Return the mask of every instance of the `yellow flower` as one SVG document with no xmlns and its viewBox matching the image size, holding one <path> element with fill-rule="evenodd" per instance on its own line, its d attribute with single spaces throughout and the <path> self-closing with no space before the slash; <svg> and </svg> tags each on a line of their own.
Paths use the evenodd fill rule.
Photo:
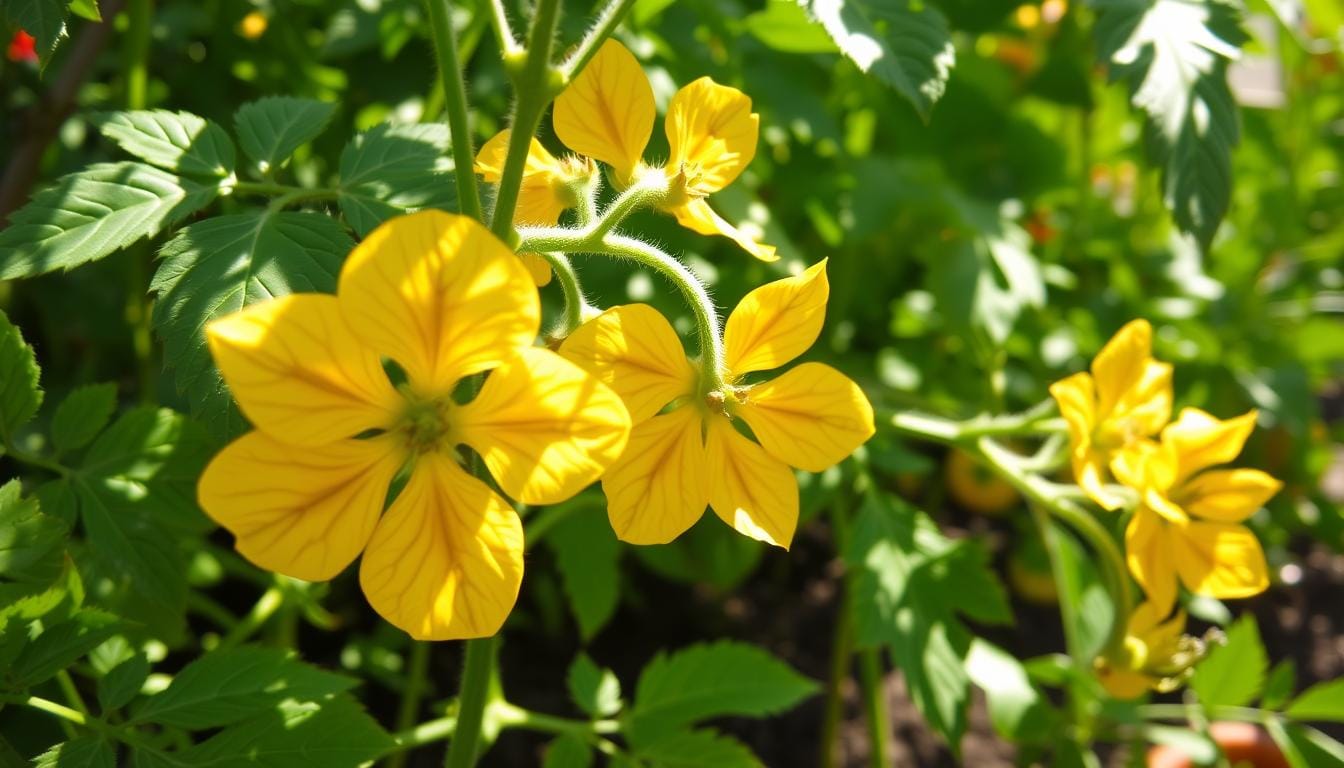
<svg viewBox="0 0 1344 768">
<path fill-rule="evenodd" d="M 261 37 L 266 31 L 268 27 L 268 20 L 266 16 L 258 11 L 251 11 L 239 22 L 238 31 L 241 36 L 249 40 L 255 40 Z"/>
<path fill-rule="evenodd" d="M 760 243 L 719 216 L 704 199 L 733 182 L 754 158 L 759 130 L 759 116 L 751 111 L 751 99 L 737 89 L 717 84 L 708 77 L 700 78 L 676 92 L 668 107 L 665 126 L 671 152 L 664 168 L 646 168 L 641 159 L 652 133 L 656 110 L 651 85 L 633 55 L 618 42 L 609 39 L 575 80 L 556 100 L 553 117 L 555 133 L 571 150 L 611 165 L 617 185 L 628 186 L 644 173 L 663 173 L 673 186 L 673 196 L 664 207 L 684 226 L 702 234 L 727 236 L 756 258 L 768 261 L 777 259 L 774 247 Z"/>
<path fill-rule="evenodd" d="M 1142 440 L 1157 434 L 1170 419 L 1172 404 L 1171 366 L 1151 358 L 1151 327 L 1146 320 L 1139 319 L 1126 323 L 1092 360 L 1091 373 L 1081 372 L 1055 383 L 1049 388 L 1067 424 L 1071 442 L 1071 459 L 1076 480 L 1090 497 L 1107 509 L 1116 510 L 1124 504 L 1124 496 L 1105 486 L 1112 474 L 1124 481 L 1126 468 L 1134 467 Z"/>
<path fill-rule="evenodd" d="M 1194 593 L 1220 598 L 1245 598 L 1259 593 L 1269 585 L 1263 550 L 1253 533 L 1241 523 L 1277 493 L 1282 484 L 1264 472 L 1252 469 L 1208 469 L 1235 459 L 1254 428 L 1256 412 L 1223 422 L 1198 409 L 1188 408 L 1162 432 L 1159 445 L 1146 440 L 1133 482 L 1142 499 L 1127 527 L 1125 537 L 1129 569 L 1158 607 L 1170 607 L 1175 601 L 1178 580 Z"/>
<path fill-rule="evenodd" d="M 1171 608 L 1163 609 L 1150 602 L 1143 602 L 1131 614 L 1123 647 L 1118 659 L 1098 658 L 1096 665 L 1097 678 L 1112 696 L 1122 699 L 1134 699 L 1151 689 L 1164 692 L 1172 690 L 1179 686 L 1203 652 L 1203 645 L 1196 638 L 1183 635 L 1186 619 L 1183 611 L 1164 619 Z"/>
<path fill-rule="evenodd" d="M 523 173 L 514 220 L 515 224 L 552 226 L 557 223 L 562 212 L 578 204 L 574 186 L 576 182 L 591 175 L 594 169 L 590 160 L 576 157 L 556 158 L 534 137 L 531 141 Z M 501 179 L 511 132 L 505 129 L 484 144 L 476 156 L 474 171 L 488 182 L 498 184 Z M 549 283 L 552 274 L 549 265 L 540 255 L 525 253 L 519 255 L 538 287 Z"/>
<path fill-rule="evenodd" d="M 505 246 L 470 218 L 427 210 L 385 222 L 352 251 L 342 270 L 336 295 L 296 294 L 261 303 L 212 323 L 206 330 L 211 351 L 243 412 L 257 428 L 228 445 L 207 467 L 198 489 L 202 509 L 235 535 L 238 551 L 261 567 L 306 580 L 330 580 L 363 552 L 359 582 L 374 609 L 416 638 L 438 640 L 492 635 L 497 631 L 515 603 L 522 575 L 523 531 L 510 504 L 461 467 L 460 444 L 475 450 L 505 493 L 527 504 L 550 504 L 566 499 L 594 480 L 622 453 L 628 437 L 629 415 L 618 396 L 576 365 L 534 345 L 540 318 L 539 298 L 524 269 Z M 462 378 L 490 371 L 476 397 L 463 404 L 454 395 Z M 405 467 L 410 476 L 384 514 L 389 487 Z M 383 361 L 396 364 L 405 382 L 394 386 Z"/>
<path fill-rule="evenodd" d="M 674 330 L 657 311 L 641 303 L 613 308 L 576 330 L 561 347 L 560 353 L 590 370 L 624 398 L 635 425 L 625 454 L 602 476 L 610 520 L 619 538 L 638 545 L 670 542 L 699 519 L 707 504 L 727 523 L 747 536 L 788 548 L 795 531 L 799 511 L 798 488 L 790 466 L 817 473 L 841 461 L 874 433 L 872 408 L 858 385 L 834 369 L 820 363 L 804 363 L 775 378 L 751 385 L 742 381 L 744 374 L 778 368 L 806 351 L 821 332 L 829 290 L 823 261 L 800 275 L 767 284 L 749 293 L 728 318 L 724 338 L 729 385 L 727 392 L 707 391 Z M 737 427 L 745 422 L 756 438 L 749 439 Z"/>
</svg>

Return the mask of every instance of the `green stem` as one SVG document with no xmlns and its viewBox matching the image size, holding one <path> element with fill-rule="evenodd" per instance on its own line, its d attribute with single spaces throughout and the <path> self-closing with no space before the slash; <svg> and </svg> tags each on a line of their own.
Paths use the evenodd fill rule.
<svg viewBox="0 0 1344 768">
<path fill-rule="evenodd" d="M 464 77 L 460 66 L 455 35 L 451 23 L 451 0 L 427 0 L 433 37 L 438 58 L 439 73 L 446 102 L 455 172 L 454 177 L 458 192 L 459 205 L 463 214 L 478 220 L 483 220 L 473 167 L 475 155 L 470 131 Z"/>
<path fill-rule="evenodd" d="M 1204 708 L 1210 719 L 1220 721 L 1231 720 L 1258 723 L 1263 722 L 1268 718 L 1278 717 L 1277 713 L 1270 712 L 1256 708 L 1227 706 L 1212 706 Z M 1191 713 L 1187 704 L 1165 703 L 1140 705 L 1138 709 L 1139 716 L 1146 720 L 1188 720 Z"/>
<path fill-rule="evenodd" d="M 540 256 L 548 262 L 561 288 L 564 299 L 564 312 L 560 326 L 553 335 L 557 338 L 564 339 L 584 322 L 586 311 L 591 309 L 584 296 L 579 278 L 572 264 L 564 254 L 556 253 L 541 253 Z"/>
<path fill-rule="evenodd" d="M 339 190 L 334 188 L 311 188 L 268 182 L 257 182 L 238 180 L 227 185 L 224 189 L 227 193 L 266 196 L 296 196 L 303 195 L 305 199 L 312 199 L 319 198 L 334 199 L 339 194 Z"/>
<path fill-rule="evenodd" d="M 64 477 L 70 475 L 72 470 L 55 460 L 42 457 L 16 448 L 7 443 L 0 446 L 0 455 L 8 456 L 16 461 L 27 465 L 45 470 Z"/>
<path fill-rule="evenodd" d="M 396 743 L 394 750 L 398 752 L 409 750 L 437 741 L 448 739 L 452 737 L 455 729 L 457 718 L 450 716 L 424 722 L 394 734 L 393 738 Z"/>
<path fill-rule="evenodd" d="M 412 641 L 409 664 L 408 662 L 405 686 L 400 703 L 396 724 L 398 732 L 409 731 L 416 721 L 427 680 L 430 644 L 426 642 Z M 389 768 L 402 768 L 405 764 L 407 757 L 406 751 L 398 751 L 391 756 L 387 764 Z"/>
<path fill-rule="evenodd" d="M 490 684 L 496 662 L 498 636 L 466 640 L 464 669 L 457 706 L 457 721 L 445 763 L 446 768 L 472 768 L 475 764 Z"/>
<path fill-rule="evenodd" d="M 124 40 L 126 105 L 128 109 L 135 110 L 145 109 L 147 102 L 148 58 L 150 47 L 153 10 L 153 0 L 127 0 L 128 25 Z"/>
<path fill-rule="evenodd" d="M 57 682 L 67 700 L 77 711 L 87 716 L 90 711 L 82 696 L 79 692 L 68 670 L 62 669 L 56 675 Z"/>
<path fill-rule="evenodd" d="M 551 62 L 551 49 L 559 16 L 560 0 L 538 0 L 534 12 L 525 58 L 520 61 L 515 57 L 506 57 L 505 66 L 514 84 L 515 102 L 506 157 L 501 173 L 491 224 L 492 231 L 503 240 L 509 240 L 513 230 L 513 220 L 530 145 L 546 108 L 563 87 L 563 82 Z"/>
<path fill-rule="evenodd" d="M 50 700 L 35 696 L 0 694 L 0 702 L 9 703 L 44 712 L 60 719 L 64 722 L 78 726 L 112 740 L 120 742 L 139 749 L 148 749 L 158 754 L 158 750 L 149 745 L 135 732 L 114 726 L 100 719 Z"/>
<path fill-rule="evenodd" d="M 501 728 L 519 728 L 550 733 L 558 735 L 575 735 L 585 738 L 595 735 L 613 734 L 621 732 L 622 724 L 615 720 L 579 720 L 557 717 L 524 709 L 506 702 L 497 702 L 492 705 L 492 715 Z"/>
<path fill-rule="evenodd" d="M 208 619 L 221 629 L 230 630 L 238 624 L 237 619 L 221 604 L 201 591 L 195 590 L 189 590 L 187 596 L 187 606 L 189 610 Z"/>
<path fill-rule="evenodd" d="M 154 360 L 152 321 L 152 303 L 145 293 L 152 267 L 152 256 L 146 245 L 142 244 L 127 253 L 131 263 L 127 276 L 128 282 L 125 316 L 131 331 L 131 341 L 136 363 L 138 393 L 142 404 L 152 404 L 156 398 L 157 369 Z M 148 59 L 150 50 L 153 9 L 153 0 L 127 0 L 128 25 L 124 41 L 125 104 L 128 110 L 141 110 L 147 107 Z"/>
<path fill-rule="evenodd" d="M 875 768 L 884 768 L 888 765 L 889 743 L 889 721 L 882 683 L 882 672 L 880 652 L 878 648 L 867 648 L 859 651 L 860 679 L 869 734 L 870 749 L 869 764 Z"/>
<path fill-rule="evenodd" d="M 234 628 L 227 633 L 220 641 L 218 649 L 228 648 L 243 642 L 249 638 L 258 630 L 277 612 L 284 602 L 284 592 L 278 585 L 273 585 L 264 592 L 246 616 L 241 619 Z"/>
<path fill-rule="evenodd" d="M 561 66 L 561 71 L 566 83 L 570 82 L 587 64 L 598 51 L 605 40 L 610 37 L 633 4 L 635 0 L 609 0 L 600 13 L 587 34 Z"/>
<path fill-rule="evenodd" d="M 515 56 L 521 52 L 521 48 L 511 27 L 506 10 L 501 0 L 491 0 L 491 23 L 497 43 L 503 56 L 507 58 Z"/>
<path fill-rule="evenodd" d="M 820 741 L 821 751 L 819 764 L 824 768 L 835 768 L 837 762 L 836 745 L 843 713 L 843 684 L 849 678 L 853 655 L 853 614 L 855 600 L 851 574 L 847 574 L 839 583 L 842 590 L 840 612 L 835 621 L 831 653 L 830 673 L 827 681 L 825 710 Z M 831 519 L 835 552 L 844 552 L 848 545 L 848 521 L 839 505 L 831 505 Z"/>
</svg>

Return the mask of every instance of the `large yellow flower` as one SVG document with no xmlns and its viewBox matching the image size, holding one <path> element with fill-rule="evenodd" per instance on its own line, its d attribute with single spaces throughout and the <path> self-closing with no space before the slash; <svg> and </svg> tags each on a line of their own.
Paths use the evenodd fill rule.
<svg viewBox="0 0 1344 768">
<path fill-rule="evenodd" d="M 609 517 L 619 538 L 638 545 L 669 542 L 697 521 L 708 504 L 726 522 L 747 536 L 788 548 L 800 514 L 798 488 L 790 466 L 817 473 L 841 461 L 873 434 L 873 411 L 858 385 L 830 366 L 807 362 L 773 379 L 750 385 L 741 379 L 746 374 L 778 368 L 805 352 L 820 334 L 829 293 L 824 261 L 798 276 L 769 283 L 749 293 L 728 318 L 724 338 L 729 383 L 727 392 L 708 391 L 669 323 L 650 306 L 637 304 L 613 308 L 579 328 L 563 343 L 560 353 L 590 370 L 624 397 L 635 425 L 627 450 L 603 477 Z M 743 422 L 755 435 L 754 441 L 737 429 Z"/>
<path fill-rule="evenodd" d="M 704 199 L 732 183 L 753 159 L 758 139 L 760 117 L 751 111 L 751 100 L 739 90 L 715 83 L 710 77 L 701 77 L 678 91 L 669 104 L 665 124 L 671 154 L 663 168 L 648 168 L 641 160 L 652 133 L 656 109 L 651 85 L 633 55 L 620 43 L 609 39 L 584 69 L 556 100 L 553 117 L 555 133 L 571 150 L 611 165 L 617 185 L 628 186 L 644 173 L 663 173 L 671 183 L 674 194 L 665 207 L 682 225 L 698 233 L 728 236 L 755 257 L 771 262 L 777 258 L 774 247 L 760 243 L 719 216 Z"/>
<path fill-rule="evenodd" d="M 568 498 L 598 477 L 623 452 L 629 433 L 629 416 L 619 397 L 591 375 L 557 355 L 533 346 L 541 317 L 537 292 L 516 257 L 485 229 L 466 217 L 429 210 L 387 221 L 355 248 L 342 268 L 337 294 L 296 294 L 258 304 L 212 323 L 207 330 L 211 352 L 244 413 L 257 428 L 228 445 L 207 467 L 198 489 L 204 511 L 235 535 L 238 551 L 261 567 L 306 580 L 330 580 L 363 552 L 359 579 L 371 605 L 390 622 L 420 639 L 450 639 L 493 635 L 515 603 L 522 575 L 523 534 L 517 514 L 505 500 L 462 468 L 462 444 L 476 451 L 504 492 L 527 504 L 549 504 Z M 490 371 L 476 396 L 467 403 L 455 396 L 462 378 Z M 390 486 L 404 468 L 410 476 L 383 513 Z M 399 372 L 391 379 L 385 369 L 391 363 Z"/>
<path fill-rule="evenodd" d="M 1235 459 L 1255 425 L 1255 411 L 1225 422 L 1193 407 L 1182 410 L 1179 419 L 1162 430 L 1159 445 L 1146 440 L 1133 482 L 1141 492 L 1141 501 L 1127 527 L 1125 536 L 1128 565 L 1155 605 L 1168 609 L 1175 601 L 1178 580 L 1194 593 L 1220 598 L 1245 598 L 1263 591 L 1268 585 L 1267 569 L 1262 548 L 1253 533 L 1241 523 L 1277 493 L 1282 483 L 1262 471 L 1251 469 L 1209 469 Z"/>
<path fill-rule="evenodd" d="M 1124 481 L 1127 471 L 1132 472 L 1143 440 L 1156 435 L 1169 420 L 1172 407 L 1172 367 L 1151 357 L 1151 327 L 1146 320 L 1138 319 L 1125 324 L 1092 360 L 1091 373 L 1080 372 L 1053 384 L 1049 389 L 1067 423 L 1071 441 L 1072 466 L 1078 484 L 1100 505 L 1113 511 L 1124 504 L 1124 497 L 1105 486 L 1113 474 Z"/>
</svg>

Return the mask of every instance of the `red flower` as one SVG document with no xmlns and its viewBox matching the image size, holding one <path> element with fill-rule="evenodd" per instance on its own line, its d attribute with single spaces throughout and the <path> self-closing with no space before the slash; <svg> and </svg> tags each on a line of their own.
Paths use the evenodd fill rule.
<svg viewBox="0 0 1344 768">
<path fill-rule="evenodd" d="M 38 57 L 35 47 L 35 39 L 29 34 L 21 29 L 15 33 L 8 47 L 7 56 L 10 61 L 17 62 L 38 62 Z"/>
</svg>

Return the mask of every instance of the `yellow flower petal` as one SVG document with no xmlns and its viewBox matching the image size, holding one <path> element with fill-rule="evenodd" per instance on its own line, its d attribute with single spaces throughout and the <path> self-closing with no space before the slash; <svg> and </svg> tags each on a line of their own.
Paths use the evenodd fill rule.
<svg viewBox="0 0 1344 768">
<path fill-rule="evenodd" d="M 1116 699 L 1127 700 L 1135 699 L 1145 694 L 1155 682 L 1155 678 L 1140 672 L 1109 665 L 1097 670 L 1097 678 L 1109 695 Z"/>
<path fill-rule="evenodd" d="M 570 199 L 561 194 L 560 180 L 563 176 L 562 164 L 534 137 L 531 141 L 521 181 L 514 219 L 515 224 L 550 226 L 556 224 L 562 212 L 571 206 Z M 474 170 L 488 182 L 497 183 L 501 180 L 510 134 L 509 129 L 499 133 L 483 145 L 477 156 Z"/>
<path fill-rule="evenodd" d="M 1177 590 L 1177 576 L 1168 524 L 1155 512 L 1141 505 L 1135 512 L 1126 528 L 1125 537 L 1126 559 L 1131 573 L 1144 590 L 1149 600 L 1158 611 L 1169 612 L 1175 601 Z"/>
<path fill-rule="evenodd" d="M 1183 486 L 1181 490 L 1182 505 L 1190 515 L 1218 522 L 1237 523 L 1245 520 L 1260 508 L 1282 488 L 1282 483 L 1264 472 L 1252 469 L 1232 469 L 1228 470 L 1212 470 L 1201 473 Z"/>
<path fill-rule="evenodd" d="M 338 297 L 349 326 L 370 346 L 395 360 L 406 371 L 413 387 L 429 396 L 445 395 L 461 378 L 493 367 L 535 341 L 540 321 L 539 299 L 533 281 L 516 256 L 486 229 L 467 217 L 429 210 L 388 220 L 372 232 L 348 257 L 340 278 Z"/>
<path fill-rule="evenodd" d="M 486 181 L 498 184 L 501 180 L 511 133 L 507 128 L 498 133 L 483 145 L 478 152 L 473 170 Z M 524 169 L 524 177 L 554 173 L 558 171 L 561 163 L 534 137 L 531 141 Z"/>
<path fill-rule="evenodd" d="M 1194 593 L 1228 599 L 1251 597 L 1265 590 L 1269 585 L 1268 570 L 1261 545 L 1252 532 L 1242 525 L 1223 523 L 1193 521 L 1173 536 L 1172 550 L 1176 568 L 1183 583 Z"/>
<path fill-rule="evenodd" d="M 687 359 L 681 340 L 664 317 L 648 305 L 634 304 L 612 308 L 581 326 L 566 339 L 559 349 L 560 354 L 590 372 L 621 396 L 630 413 L 632 423 L 639 424 L 652 417 L 671 401 L 691 395 L 695 390 L 697 372 Z"/>
<path fill-rule="evenodd" d="M 1142 367 L 1139 377 L 1128 390 L 1122 393 L 1114 405 L 1111 417 L 1115 419 L 1123 419 L 1132 434 L 1147 437 L 1158 434 L 1170 419 L 1173 399 L 1172 384 L 1173 369 L 1171 365 L 1149 359 Z"/>
<path fill-rule="evenodd" d="M 1177 481 L 1188 478 L 1205 468 L 1229 462 L 1237 457 L 1255 426 L 1257 412 L 1253 410 L 1239 417 L 1227 420 L 1220 420 L 1201 410 L 1194 408 L 1184 408 L 1178 420 L 1162 431 L 1162 442 L 1174 451 L 1178 465 Z"/>
<path fill-rule="evenodd" d="M 554 131 L 563 143 L 577 153 L 605 162 L 613 168 L 619 183 L 627 184 L 651 136 L 656 110 L 651 85 L 635 57 L 619 42 L 608 39 L 580 74 L 556 99 L 553 115 Z"/>
<path fill-rule="evenodd" d="M 759 116 L 751 112 L 751 99 L 737 89 L 718 84 L 708 77 L 701 77 L 678 91 L 669 104 L 665 124 L 670 150 L 667 168 L 669 175 L 682 171 L 693 189 L 702 196 L 725 188 L 744 170 L 754 157 L 759 133 Z"/>
<path fill-rule="evenodd" d="M 1140 381 L 1151 358 L 1152 327 L 1146 320 L 1136 319 L 1126 324 L 1106 343 L 1093 360 L 1091 370 L 1096 382 L 1098 397 L 1098 413 L 1105 415 L 1110 413 L 1118 400 Z"/>
<path fill-rule="evenodd" d="M 519 257 L 537 287 L 548 285 L 552 278 L 552 273 L 550 265 L 544 258 L 537 254 L 529 253 L 520 253 Z"/>
<path fill-rule="evenodd" d="M 404 405 L 382 368 L 377 353 L 361 343 L 342 318 L 337 299 L 325 294 L 294 294 L 252 306 L 208 324 L 205 332 L 214 359 L 244 414 L 257 428 L 290 444 L 319 445 L 354 436 L 368 429 L 389 426 Z"/>
<path fill-rule="evenodd" d="M 629 443 L 623 455 L 602 477 L 602 486 L 607 499 L 609 520 L 619 539 L 633 544 L 660 544 L 670 542 L 693 525 L 702 515 L 708 502 L 708 470 L 702 436 L 702 418 L 694 407 L 682 407 L 639 424 L 631 432 Z"/>
<path fill-rule="evenodd" d="M 727 367 L 737 377 L 748 372 L 776 368 L 799 356 L 815 342 L 822 329 L 829 292 L 829 286 L 825 270 L 826 260 L 822 260 L 799 275 L 768 283 L 749 292 L 733 311 L 727 321 L 724 337 Z"/>
<path fill-rule="evenodd" d="M 1092 442 L 1092 433 L 1096 426 L 1096 397 L 1094 380 L 1089 373 L 1079 372 L 1052 384 L 1048 390 L 1056 402 L 1065 421 L 1070 439 L 1072 468 L 1077 484 L 1095 501 L 1105 509 L 1112 510 L 1120 508 L 1124 502 L 1124 498 L 1106 488 L 1107 474 L 1106 456 L 1095 448 Z"/>
<path fill-rule="evenodd" d="M 779 258 L 774 247 L 759 242 L 718 215 L 703 198 L 697 198 L 671 210 L 681 225 L 698 233 L 708 235 L 721 235 L 731 239 L 751 255 L 764 262 L 773 262 Z"/>
<path fill-rule="evenodd" d="M 214 457 L 201 476 L 198 488 L 199 504 L 208 515 L 235 536 L 237 551 L 259 567 L 308 581 L 325 581 L 337 575 L 359 555 L 375 528 L 390 483 L 404 458 L 389 439 L 345 440 L 318 447 L 298 447 L 278 441 L 255 430 L 235 440 Z"/>
<path fill-rule="evenodd" d="M 456 426 L 460 440 L 477 451 L 501 487 L 509 496 L 528 504 L 551 504 L 566 500 L 594 481 L 623 453 L 629 435 L 630 421 L 627 409 L 615 393 L 595 377 L 556 354 L 540 348 L 529 348 L 493 371 L 474 400 L 457 411 Z"/>
<path fill-rule="evenodd" d="M 870 403 L 858 385 L 835 369 L 819 363 L 804 363 L 776 378 L 753 386 L 748 392 L 738 413 L 750 426 L 761 446 L 771 455 L 795 467 L 811 472 L 821 472 L 843 460 L 874 434 L 873 412 Z"/>
<path fill-rule="evenodd" d="M 743 535 L 788 549 L 796 529 L 799 512 L 799 498 L 796 478 L 786 464 L 770 456 L 758 445 L 739 433 L 725 417 L 714 416 L 707 419 L 706 451 L 709 469 L 709 502 L 719 517 Z"/>
<path fill-rule="evenodd" d="M 419 640 L 445 640 L 492 636 L 499 630 L 515 603 L 523 574 L 523 530 L 518 516 L 504 500 L 441 453 L 421 455 L 411 477 L 374 532 L 360 566 L 360 584 L 370 604 L 385 619 Z"/>
</svg>

